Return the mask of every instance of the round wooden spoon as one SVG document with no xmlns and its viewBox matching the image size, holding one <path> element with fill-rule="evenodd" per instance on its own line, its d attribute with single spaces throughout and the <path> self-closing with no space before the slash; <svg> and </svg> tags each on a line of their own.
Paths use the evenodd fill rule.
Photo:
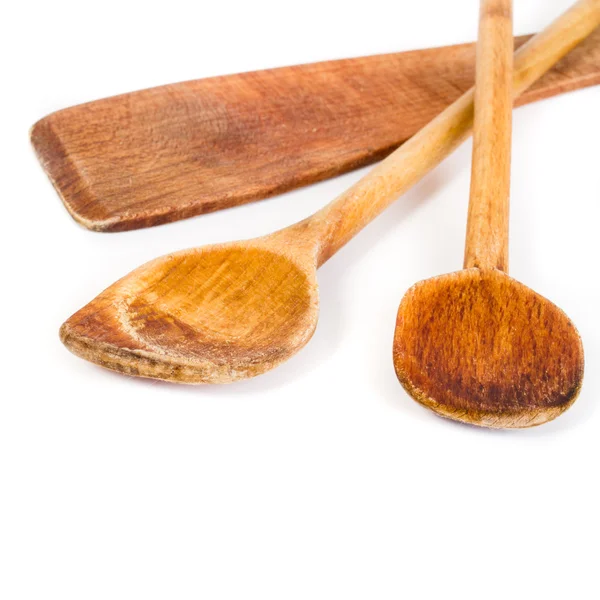
<svg viewBox="0 0 600 600">
<path fill-rule="evenodd" d="M 473 90 L 464 95 L 355 185 L 319 212 L 298 224 L 262 238 L 183 251 L 157 259 L 137 269 L 110 287 L 65 322 L 60 331 L 63 342 L 75 354 L 101 365 L 124 373 L 187 383 L 228 382 L 260 374 L 276 366 L 291 356 L 308 342 L 316 326 L 318 311 L 316 269 L 402 193 L 435 166 L 469 135 L 473 119 Z M 515 92 L 519 94 L 600 24 L 600 0 L 582 0 L 517 52 Z"/>
<path fill-rule="evenodd" d="M 584 362 L 581 340 L 573 324 L 557 306 L 507 275 L 511 121 L 512 101 L 512 0 L 482 0 L 477 52 L 473 160 L 464 270 L 420 282 L 410 289 L 400 304 L 394 341 L 394 363 L 398 377 L 408 392 L 418 401 L 445 417 L 487 427 L 528 427 L 554 419 L 573 403 L 581 386 Z"/>
</svg>

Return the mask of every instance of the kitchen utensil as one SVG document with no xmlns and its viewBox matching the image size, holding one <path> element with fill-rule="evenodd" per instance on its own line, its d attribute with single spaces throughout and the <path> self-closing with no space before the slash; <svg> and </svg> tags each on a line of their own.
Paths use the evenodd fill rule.
<svg viewBox="0 0 600 600">
<path fill-rule="evenodd" d="M 512 96 L 512 0 L 482 0 L 477 51 L 473 156 L 464 270 L 419 282 L 407 292 L 399 307 L 394 343 L 394 363 L 397 374 L 405 389 L 419 402 L 444 417 L 492 428 L 522 428 L 544 423 L 558 416 L 574 402 L 582 383 L 584 360 L 581 339 L 572 323 L 560 309 L 546 299 L 507 275 Z"/>
<path fill-rule="evenodd" d="M 83 226 L 100 231 L 117 231 L 151 226 L 237 205 L 321 180 L 381 159 L 420 129 L 474 84 L 474 45 L 463 45 L 312 64 L 185 82 L 104 99 L 56 112 L 36 123 L 30 135 L 38 156 L 70 214 Z M 600 29 L 562 60 L 516 101 L 522 104 L 600 82 Z M 528 38 L 523 36 L 514 39 L 518 47 Z"/>
</svg>

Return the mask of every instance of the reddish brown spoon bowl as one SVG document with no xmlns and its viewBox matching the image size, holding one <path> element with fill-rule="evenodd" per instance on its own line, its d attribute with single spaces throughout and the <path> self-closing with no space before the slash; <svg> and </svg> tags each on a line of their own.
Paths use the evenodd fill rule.
<svg viewBox="0 0 600 600">
<path fill-rule="evenodd" d="M 467 423 L 494 428 L 520 428 L 538 425 L 556 418 L 574 402 L 580 390 L 584 368 L 584 357 L 581 339 L 575 327 L 563 311 L 551 302 L 501 271 L 472 268 L 418 282 L 406 293 L 399 307 L 394 341 L 393 358 L 397 376 L 414 399 L 442 416 Z"/>
</svg>

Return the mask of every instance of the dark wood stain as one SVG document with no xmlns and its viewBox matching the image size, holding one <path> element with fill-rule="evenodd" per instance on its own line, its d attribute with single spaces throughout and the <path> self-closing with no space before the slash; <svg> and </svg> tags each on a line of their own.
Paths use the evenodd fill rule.
<svg viewBox="0 0 600 600">
<path fill-rule="evenodd" d="M 556 417 L 569 407 L 576 398 L 582 382 L 584 363 L 582 342 L 574 326 L 562 310 L 524 285 L 497 270 L 481 270 L 473 268 L 423 281 L 412 287 L 404 297 L 399 308 L 394 345 L 394 365 L 400 381 L 415 399 L 443 416 L 488 427 L 525 427 L 542 423 Z"/>
</svg>

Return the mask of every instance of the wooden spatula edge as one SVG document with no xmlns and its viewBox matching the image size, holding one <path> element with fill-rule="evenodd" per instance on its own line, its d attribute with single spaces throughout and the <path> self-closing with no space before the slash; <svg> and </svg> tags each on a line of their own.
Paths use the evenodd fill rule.
<svg viewBox="0 0 600 600">
<path fill-rule="evenodd" d="M 282 68 L 174 84 L 100 100 L 55 112 L 37 122 L 31 130 L 31 141 L 43 167 L 72 217 L 86 228 L 98 231 L 122 231 L 161 224 L 258 200 L 352 170 L 381 159 L 417 131 L 473 84 L 474 44 L 456 46 Z M 517 106 L 600 83 L 600 28 L 556 65 L 554 69 L 516 100 Z M 515 37 L 515 47 L 524 43 L 530 36 Z"/>
</svg>

